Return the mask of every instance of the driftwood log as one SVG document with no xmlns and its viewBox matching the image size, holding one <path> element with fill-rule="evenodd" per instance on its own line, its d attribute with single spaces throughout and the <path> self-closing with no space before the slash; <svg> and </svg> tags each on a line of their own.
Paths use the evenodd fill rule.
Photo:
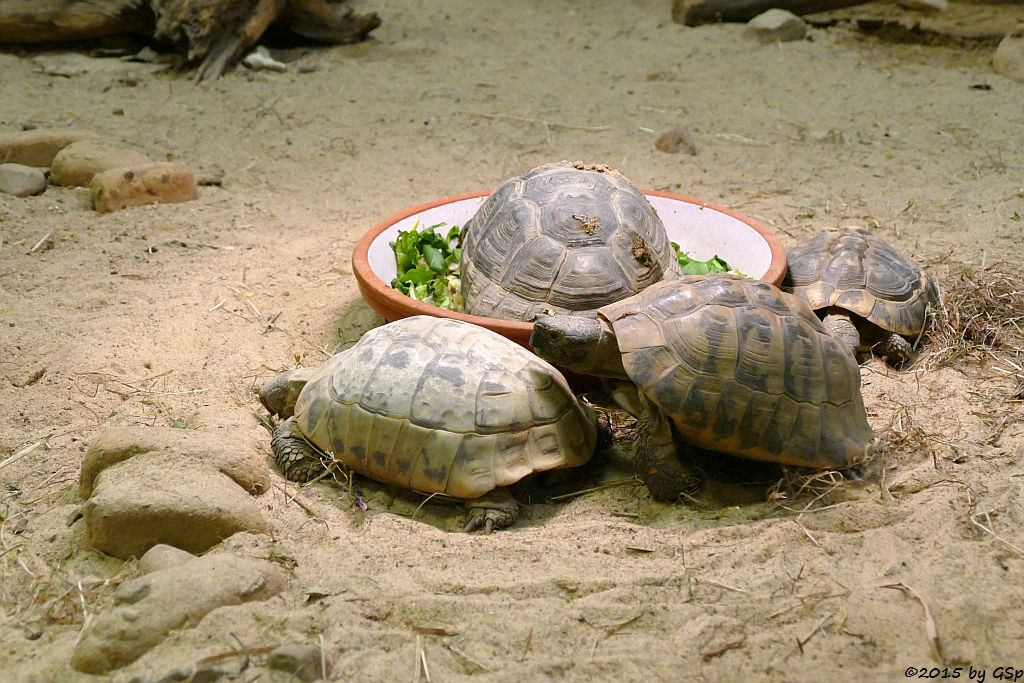
<svg viewBox="0 0 1024 683">
<path fill-rule="evenodd" d="M 237 62 L 255 44 L 270 25 L 275 23 L 302 37 L 330 44 L 357 43 L 381 23 L 376 12 L 358 16 L 350 9 L 341 9 L 342 0 L 170 0 L 0 0 L 0 44 L 37 44 L 90 39 L 113 35 L 130 34 L 148 36 L 163 44 L 172 45 L 184 53 L 189 63 L 199 64 L 196 80 L 217 77 Z"/>
<path fill-rule="evenodd" d="M 673 21 L 689 26 L 720 22 L 745 22 L 766 11 L 774 8 L 785 9 L 799 16 L 858 5 L 866 4 L 869 0 L 675 0 L 672 12 Z"/>
</svg>

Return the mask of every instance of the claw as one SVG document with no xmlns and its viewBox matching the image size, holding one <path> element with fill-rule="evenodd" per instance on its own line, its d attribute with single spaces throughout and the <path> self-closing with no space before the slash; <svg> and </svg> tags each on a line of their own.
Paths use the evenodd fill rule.
<svg viewBox="0 0 1024 683">
<path fill-rule="evenodd" d="M 493 531 L 494 527 L 494 520 L 489 515 L 486 519 L 485 528 L 485 533 L 490 535 Z"/>
</svg>

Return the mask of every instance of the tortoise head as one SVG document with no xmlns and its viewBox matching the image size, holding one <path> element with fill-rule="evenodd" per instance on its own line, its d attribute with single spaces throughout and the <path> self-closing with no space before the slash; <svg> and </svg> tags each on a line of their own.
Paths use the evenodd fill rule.
<svg viewBox="0 0 1024 683">
<path fill-rule="evenodd" d="M 621 357 L 611 325 L 601 317 L 563 316 L 543 316 L 536 318 L 530 340 L 530 345 L 540 357 L 556 365 L 578 373 L 605 377 L 626 378 Z"/>
<path fill-rule="evenodd" d="M 294 413 L 295 404 L 303 388 L 316 372 L 317 368 L 296 368 L 275 376 L 261 387 L 258 394 L 260 401 L 268 411 L 284 419 L 291 417 Z"/>
</svg>

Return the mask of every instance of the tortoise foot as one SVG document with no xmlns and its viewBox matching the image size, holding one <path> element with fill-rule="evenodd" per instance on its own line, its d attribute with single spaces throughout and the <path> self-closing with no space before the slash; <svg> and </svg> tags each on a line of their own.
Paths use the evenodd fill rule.
<svg viewBox="0 0 1024 683">
<path fill-rule="evenodd" d="M 883 352 L 887 363 L 895 367 L 899 367 L 909 361 L 913 352 L 913 348 L 909 341 L 900 335 L 893 333 L 883 342 Z"/>
<path fill-rule="evenodd" d="M 674 452 L 669 456 L 652 458 L 648 455 L 638 454 L 635 458 L 635 463 L 637 474 L 647 487 L 652 497 L 656 500 L 664 502 L 678 502 L 683 494 L 689 495 L 695 493 L 701 487 L 701 478 Z"/>
<path fill-rule="evenodd" d="M 482 528 L 486 533 L 490 533 L 495 529 L 505 528 L 514 524 L 518 516 L 518 505 L 510 493 L 502 491 L 496 491 L 482 497 L 467 501 L 466 506 L 470 513 L 469 519 L 463 528 L 463 532 L 469 533 Z"/>
<path fill-rule="evenodd" d="M 695 492 L 700 487 L 700 479 L 694 472 L 679 456 L 679 451 L 686 449 L 675 441 L 669 418 L 646 399 L 643 395 L 639 395 L 643 406 L 643 412 L 638 416 L 636 440 L 633 446 L 636 473 L 645 484 L 654 499 L 667 502 L 677 502 L 681 494 Z"/>
<path fill-rule="evenodd" d="M 324 468 L 318 451 L 311 446 L 300 432 L 294 418 L 289 418 L 281 423 L 275 431 L 271 442 L 271 446 L 275 461 L 287 480 L 298 482 L 306 482 L 323 472 Z"/>
</svg>

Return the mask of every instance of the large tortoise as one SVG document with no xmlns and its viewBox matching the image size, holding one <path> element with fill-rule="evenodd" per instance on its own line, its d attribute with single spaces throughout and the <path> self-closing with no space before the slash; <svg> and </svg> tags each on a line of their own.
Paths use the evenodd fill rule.
<svg viewBox="0 0 1024 683">
<path fill-rule="evenodd" d="M 913 346 L 907 338 L 916 340 L 927 322 L 928 308 L 938 304 L 938 291 L 932 279 L 915 263 L 898 252 L 887 242 L 864 228 L 853 226 L 837 232 L 823 233 L 787 251 L 788 271 L 782 288 L 801 298 L 822 316 L 826 327 L 855 352 L 868 349 L 877 344 L 888 362 L 898 366 L 910 359 Z"/>
<path fill-rule="evenodd" d="M 852 355 L 833 337 L 803 301 L 770 285 L 728 274 L 686 277 L 653 285 L 638 295 L 599 309 L 596 319 L 562 316 L 538 318 L 530 342 L 539 355 L 566 369 L 607 378 L 606 387 L 620 405 L 639 419 L 634 454 L 637 471 L 655 498 L 670 501 L 695 484 L 695 479 L 676 452 L 678 442 L 747 458 L 808 467 L 843 469 L 867 457 L 872 437 L 860 391 L 859 369 Z"/>
<path fill-rule="evenodd" d="M 681 275 L 676 255 L 661 221 L 644 195 L 619 173 L 606 166 L 564 161 L 540 166 L 499 186 L 463 228 L 461 264 L 463 297 L 468 314 L 528 322 L 543 312 L 564 314 L 585 313 L 638 292 L 661 279 Z"/>
<path fill-rule="evenodd" d="M 522 347 L 489 330 L 465 322 L 417 315 L 368 331 L 355 345 L 331 358 L 320 368 L 301 368 L 278 375 L 260 389 L 260 399 L 269 411 L 285 418 L 272 437 L 273 455 L 288 480 L 307 481 L 323 469 L 323 456 L 375 480 L 467 500 L 471 515 L 465 530 L 508 526 L 516 520 L 518 506 L 504 487 L 533 472 L 582 465 L 591 457 L 597 440 L 594 411 L 577 400 L 559 371 Z"/>
</svg>

